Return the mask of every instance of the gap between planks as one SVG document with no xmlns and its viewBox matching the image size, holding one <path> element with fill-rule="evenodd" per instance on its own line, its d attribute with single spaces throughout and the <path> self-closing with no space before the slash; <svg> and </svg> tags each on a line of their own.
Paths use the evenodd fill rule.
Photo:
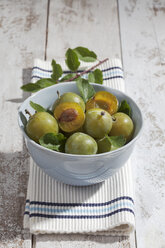
<svg viewBox="0 0 165 248">
<path fill-rule="evenodd" d="M 47 5 L 47 14 L 46 23 L 46 27 L 45 42 L 45 47 L 44 56 L 44 60 L 47 60 L 47 52 L 48 38 L 49 23 L 49 16 L 50 4 L 50 0 L 48 0 Z"/>
</svg>

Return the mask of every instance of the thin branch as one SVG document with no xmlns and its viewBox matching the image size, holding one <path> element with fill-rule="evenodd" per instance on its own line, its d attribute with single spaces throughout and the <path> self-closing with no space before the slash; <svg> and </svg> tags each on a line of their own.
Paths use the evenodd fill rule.
<svg viewBox="0 0 165 248">
<path fill-rule="evenodd" d="M 91 71 L 100 65 L 104 63 L 110 59 L 108 58 L 105 59 L 101 61 L 98 61 L 100 62 L 90 68 L 82 72 L 77 74 L 73 77 L 62 82 L 65 82 L 72 81 L 85 74 L 89 72 L 90 71 Z"/>
</svg>

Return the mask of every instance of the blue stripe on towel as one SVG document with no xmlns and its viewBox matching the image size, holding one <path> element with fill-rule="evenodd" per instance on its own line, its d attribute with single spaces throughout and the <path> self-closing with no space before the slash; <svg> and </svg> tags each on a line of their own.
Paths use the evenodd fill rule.
<svg viewBox="0 0 165 248">
<path fill-rule="evenodd" d="M 123 76 L 111 76 L 113 77 L 103 78 L 103 80 L 108 80 L 118 78 L 123 78 Z M 42 79 L 44 77 L 36 76 L 32 76 L 31 79 L 34 78 L 38 79 Z M 46 78 L 47 78 L 47 77 L 46 76 Z"/>
<path fill-rule="evenodd" d="M 66 218 L 73 219 L 78 218 L 76 219 L 95 218 L 104 218 L 115 214 L 119 212 L 126 211 L 130 212 L 134 214 L 134 210 L 133 212 L 134 206 L 134 202 L 132 198 L 127 196 L 123 196 L 114 199 L 110 201 L 102 203 L 56 203 L 48 202 L 32 201 L 26 200 L 25 215 L 29 215 L 30 217 L 34 217 L 55 218 Z M 83 209 L 75 209 L 70 207 L 83 207 Z M 60 208 L 52 209 L 50 208 L 54 206 L 57 207 L 64 207 Z M 101 209 L 97 207 L 101 207 L 103 206 L 105 207 Z M 128 202 L 123 201 L 123 200 L 127 200 Z M 108 206 L 112 204 L 115 204 L 111 206 Z M 69 207 L 69 209 L 64 208 Z M 86 207 L 90 207 L 90 209 L 88 208 Z M 93 209 L 91 208 L 94 207 Z M 35 212 L 37 213 L 32 213 Z M 40 213 L 43 212 L 45 213 Z"/>
<path fill-rule="evenodd" d="M 103 80 L 108 80 L 118 78 L 123 78 L 123 76 L 111 76 L 113 77 L 103 78 Z"/>
<path fill-rule="evenodd" d="M 119 67 L 112 67 L 102 70 L 103 74 L 103 78 L 105 78 L 102 80 L 105 80 L 117 78 L 123 78 L 123 70 Z M 33 67 L 33 69 L 32 78 L 36 78 L 39 79 L 43 78 L 47 78 L 51 77 L 51 75 L 52 71 L 48 70 L 42 70 L 41 68 L 37 67 Z M 65 70 L 64 75 L 67 73 L 73 73 L 70 71 L 66 71 Z M 80 72 L 82 71 L 77 71 Z"/>
<path fill-rule="evenodd" d="M 134 215 L 135 215 L 133 210 L 129 208 L 121 208 L 119 209 L 118 209 L 112 212 L 102 215 L 57 215 L 47 214 L 43 214 L 35 213 L 29 214 L 29 212 L 27 211 L 23 214 L 28 215 L 29 215 L 30 219 L 32 217 L 36 217 L 51 218 L 68 219 L 92 219 L 105 218 L 116 214 L 120 212 L 129 212 L 133 214 Z"/>
<path fill-rule="evenodd" d="M 47 70 L 36 66 L 32 68 L 33 72 L 35 70 L 39 70 L 45 72 L 52 73 L 52 70 Z M 110 70 L 118 69 L 122 71 L 124 70 L 120 67 L 116 66 L 114 67 L 112 67 L 104 69 L 101 71 L 104 72 Z M 64 73 L 74 73 L 72 71 L 66 70 L 65 69 Z M 79 70 L 76 72 L 81 72 L 84 70 Z"/>
<path fill-rule="evenodd" d="M 96 207 L 109 205 L 115 202 L 122 200 L 128 200 L 132 202 L 133 203 L 134 203 L 133 199 L 131 197 L 127 196 L 123 196 L 116 198 L 110 201 L 102 203 L 58 203 L 48 202 L 36 201 L 32 201 L 30 202 L 27 198 L 26 203 L 30 203 L 30 205 L 34 204 L 35 205 L 41 205 L 52 206 L 69 207 L 77 207 L 75 206 L 80 207 L 78 206 L 85 207 Z"/>
<path fill-rule="evenodd" d="M 27 206 L 26 205 L 25 210 L 29 211 L 30 209 L 30 213 L 35 212 L 40 213 L 38 212 L 43 212 L 48 214 L 51 213 L 66 213 L 71 214 L 69 213 L 76 214 L 83 214 L 81 213 L 88 214 L 93 214 L 100 213 L 111 212 L 112 210 L 119 209 L 123 207 L 133 208 L 133 204 L 129 202 L 124 202 L 113 205 L 107 208 L 100 208 L 102 209 L 96 208 L 98 209 L 94 208 L 86 209 L 87 208 L 79 209 L 71 208 L 67 209 L 61 208 L 58 209 L 58 208 L 53 209 L 48 207 L 37 207 L 39 206 L 31 207 Z"/>
</svg>

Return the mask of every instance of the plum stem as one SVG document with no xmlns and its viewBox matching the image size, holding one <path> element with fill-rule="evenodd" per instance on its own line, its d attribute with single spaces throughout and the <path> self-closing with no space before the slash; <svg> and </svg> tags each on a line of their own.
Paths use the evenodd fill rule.
<svg viewBox="0 0 165 248">
<path fill-rule="evenodd" d="M 60 99 L 60 94 L 58 90 L 57 91 L 58 99 Z"/>
<path fill-rule="evenodd" d="M 103 63 L 104 63 L 110 59 L 108 58 L 105 59 L 100 61 L 95 65 L 86 70 L 82 71 L 84 72 L 78 73 L 73 77 L 62 82 L 72 81 L 85 74 L 91 71 Z"/>
<path fill-rule="evenodd" d="M 25 113 L 29 115 L 31 118 L 32 114 L 26 109 L 25 108 Z"/>
<path fill-rule="evenodd" d="M 98 117 L 97 119 L 100 120 L 105 114 L 105 112 L 103 110 Z"/>
</svg>

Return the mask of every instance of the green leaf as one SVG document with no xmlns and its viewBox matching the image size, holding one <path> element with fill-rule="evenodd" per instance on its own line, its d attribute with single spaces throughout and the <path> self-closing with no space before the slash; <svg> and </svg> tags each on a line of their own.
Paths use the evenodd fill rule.
<svg viewBox="0 0 165 248">
<path fill-rule="evenodd" d="M 92 62 L 96 61 L 97 57 L 97 56 L 94 52 L 89 50 L 88 48 L 82 47 L 75 47 L 77 48 L 73 49 L 77 54 L 79 59 L 85 62 Z"/>
<path fill-rule="evenodd" d="M 66 64 L 70 70 L 74 72 L 77 71 L 78 67 L 79 67 L 80 63 L 78 59 L 78 57 L 76 53 L 77 52 L 75 52 L 71 49 L 69 48 L 66 53 L 65 55 L 66 57 L 66 61 L 65 59 Z"/>
<path fill-rule="evenodd" d="M 111 144 L 111 151 L 114 150 L 115 150 L 125 145 L 126 141 L 127 140 L 123 137 L 125 136 L 119 135 L 121 136 L 110 136 L 110 137 L 107 135 L 104 136 L 109 140 L 109 141 Z"/>
<path fill-rule="evenodd" d="M 118 112 L 122 112 L 126 114 L 131 117 L 131 108 L 129 104 L 128 104 L 126 100 L 123 100 L 120 105 L 118 111 Z"/>
<path fill-rule="evenodd" d="M 92 97 L 94 96 L 95 92 L 95 91 L 92 85 L 86 80 L 82 78 L 78 78 L 76 81 L 77 88 L 78 88 L 81 95 L 85 103 Z"/>
<path fill-rule="evenodd" d="M 103 84 L 103 74 L 101 70 L 99 69 L 97 69 L 93 71 L 95 78 L 95 83 L 99 84 Z"/>
<path fill-rule="evenodd" d="M 64 150 L 66 138 L 62 133 L 57 134 L 53 133 L 48 133 L 46 134 L 39 139 L 39 141 L 40 145 L 41 145 L 49 149 L 57 151 L 64 152 Z"/>
<path fill-rule="evenodd" d="M 38 85 L 34 83 L 29 83 L 27 84 L 22 86 L 21 89 L 27 92 L 33 92 L 31 93 L 36 92 L 42 88 Z"/>
<path fill-rule="evenodd" d="M 25 116 L 22 112 L 19 112 L 19 115 L 22 122 L 24 126 L 25 127 L 26 127 L 27 121 L 26 117 Z"/>
<path fill-rule="evenodd" d="M 72 78 L 77 74 L 75 73 L 70 73 L 66 75 L 60 79 L 60 82 L 63 82 L 68 80 Z"/>
<path fill-rule="evenodd" d="M 54 85 L 56 83 L 50 78 L 43 78 L 39 80 L 34 84 L 41 86 L 39 87 L 44 88 Z"/>
<path fill-rule="evenodd" d="M 52 72 L 51 77 L 55 82 L 62 76 L 63 72 L 60 64 L 57 64 L 55 60 L 53 59 L 51 64 L 52 66 L 53 74 Z"/>
<path fill-rule="evenodd" d="M 88 81 L 91 83 L 95 83 L 95 77 L 93 72 L 90 72 L 88 75 Z"/>
<path fill-rule="evenodd" d="M 99 69 L 95 69 L 94 71 L 89 73 L 88 76 L 89 83 L 90 82 L 99 84 L 103 84 L 103 75 L 101 70 Z"/>
<path fill-rule="evenodd" d="M 47 112 L 45 108 L 44 108 L 40 105 L 31 101 L 30 102 L 30 106 L 35 110 L 38 112 Z"/>
<path fill-rule="evenodd" d="M 54 85 L 56 83 L 52 80 L 54 79 L 48 78 L 41 78 L 43 79 L 39 79 L 36 83 L 29 83 L 25 85 L 22 86 L 21 89 L 28 92 L 32 92 L 33 93 L 38 91 L 44 88 Z"/>
</svg>

